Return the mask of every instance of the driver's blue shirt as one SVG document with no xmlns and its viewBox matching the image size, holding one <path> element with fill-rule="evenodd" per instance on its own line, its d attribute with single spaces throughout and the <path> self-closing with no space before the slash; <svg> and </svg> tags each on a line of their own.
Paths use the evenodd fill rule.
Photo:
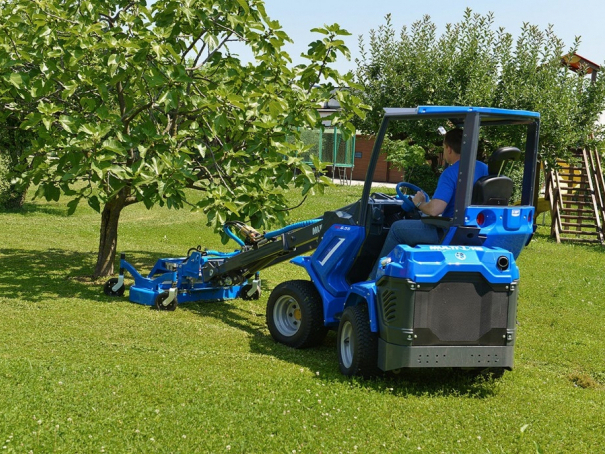
<svg viewBox="0 0 605 454">
<path fill-rule="evenodd" d="M 455 163 L 447 167 L 440 176 L 436 190 L 433 196 L 433 199 L 439 199 L 444 201 L 448 204 L 441 216 L 453 218 L 454 214 L 455 197 L 458 177 L 459 166 L 460 160 Z M 473 183 L 474 183 L 480 178 L 488 175 L 488 168 L 486 164 L 476 160 Z"/>
</svg>

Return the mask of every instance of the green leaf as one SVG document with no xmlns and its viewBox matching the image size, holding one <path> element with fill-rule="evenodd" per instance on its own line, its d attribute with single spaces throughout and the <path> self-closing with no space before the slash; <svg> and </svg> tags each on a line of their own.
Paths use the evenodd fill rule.
<svg viewBox="0 0 605 454">
<path fill-rule="evenodd" d="M 44 196 L 47 201 L 58 201 L 60 197 L 60 193 L 61 193 L 60 189 L 53 184 L 51 183 L 47 183 L 42 185 Z"/>
<path fill-rule="evenodd" d="M 223 206 L 228 209 L 233 213 L 238 214 L 239 211 L 236 205 L 230 202 L 225 202 L 224 201 Z"/>
<path fill-rule="evenodd" d="M 99 213 L 100 213 L 100 203 L 98 198 L 96 197 L 98 196 L 92 196 L 88 198 L 88 205 L 94 210 Z"/>
<path fill-rule="evenodd" d="M 65 89 L 62 91 L 61 96 L 62 99 L 65 100 L 72 96 L 78 88 L 78 84 L 74 82 L 66 84 L 65 85 Z"/>
<path fill-rule="evenodd" d="M 109 167 L 109 171 L 115 176 L 120 179 L 123 179 L 128 177 L 128 173 L 125 168 L 122 167 L 114 164 Z"/>
<path fill-rule="evenodd" d="M 25 82 L 26 84 L 27 77 L 20 73 L 11 73 L 8 79 L 9 82 L 18 89 L 24 86 Z"/>
<path fill-rule="evenodd" d="M 237 0 L 240 5 L 244 10 L 245 13 L 248 14 L 250 13 L 250 9 L 248 4 L 246 0 Z"/>
<path fill-rule="evenodd" d="M 25 119 L 26 120 L 21 123 L 20 128 L 23 129 L 30 129 L 37 125 L 42 119 L 42 115 L 37 112 L 33 112 L 26 115 Z"/>
<path fill-rule="evenodd" d="M 69 133 L 73 133 L 76 131 L 75 128 L 76 125 L 73 117 L 65 115 L 61 115 L 59 118 L 59 123 L 63 128 L 63 129 Z"/>
<path fill-rule="evenodd" d="M 117 140 L 113 138 L 109 138 L 111 139 L 106 139 L 103 143 L 103 149 L 114 152 L 115 153 L 123 156 L 127 154 L 127 151 L 122 144 Z"/>
<path fill-rule="evenodd" d="M 70 215 L 74 214 L 78 205 L 80 201 L 80 198 L 78 197 L 67 203 L 68 209 L 68 215 Z"/>
<path fill-rule="evenodd" d="M 100 167 L 94 162 L 94 161 L 90 163 L 91 169 L 96 175 L 98 178 L 99 179 L 103 179 L 104 175 L 104 174 Z"/>
<path fill-rule="evenodd" d="M 54 118 L 45 116 L 42 119 L 42 121 L 47 130 L 50 130 L 54 121 Z"/>
<path fill-rule="evenodd" d="M 79 131 L 81 131 L 88 135 L 95 135 L 96 131 L 94 126 L 89 124 L 84 124 L 79 127 Z"/>
</svg>

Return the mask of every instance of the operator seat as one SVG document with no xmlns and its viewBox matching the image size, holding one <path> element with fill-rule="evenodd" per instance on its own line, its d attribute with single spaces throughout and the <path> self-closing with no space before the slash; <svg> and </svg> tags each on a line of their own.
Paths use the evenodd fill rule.
<svg viewBox="0 0 605 454">
<path fill-rule="evenodd" d="M 479 179 L 474 183 L 471 205 L 508 205 L 513 192 L 514 186 L 513 182 L 508 176 L 486 176 Z"/>
<path fill-rule="evenodd" d="M 508 177 L 500 174 L 506 161 L 515 161 L 520 159 L 521 155 L 521 151 L 515 147 L 501 147 L 493 152 L 488 161 L 488 171 L 489 175 L 478 179 L 474 185 L 471 201 L 471 205 L 499 205 L 504 206 L 508 205 L 514 189 L 513 181 Z"/>
</svg>

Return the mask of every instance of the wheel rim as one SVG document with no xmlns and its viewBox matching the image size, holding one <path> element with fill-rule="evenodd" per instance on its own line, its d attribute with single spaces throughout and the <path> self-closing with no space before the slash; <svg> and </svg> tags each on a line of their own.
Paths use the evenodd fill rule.
<svg viewBox="0 0 605 454">
<path fill-rule="evenodd" d="M 169 294 L 167 293 L 161 293 L 156 297 L 156 301 L 155 304 L 157 309 L 160 310 L 171 311 L 175 309 L 176 307 L 177 302 L 176 298 L 171 302 L 167 305 L 164 304 L 164 301 L 168 298 Z"/>
<path fill-rule="evenodd" d="M 104 287 L 104 293 L 107 295 L 112 296 L 114 293 L 112 287 L 118 282 L 117 278 L 110 278 L 106 283 Z"/>
<path fill-rule="evenodd" d="M 353 357 L 355 346 L 353 336 L 353 329 L 352 325 L 349 321 L 345 321 L 341 329 L 340 346 L 341 359 L 343 364 L 345 368 L 350 368 L 353 362 Z"/>
<path fill-rule="evenodd" d="M 292 336 L 296 334 L 300 328 L 302 316 L 299 304 L 294 298 L 288 295 L 285 295 L 278 298 L 273 309 L 273 317 L 276 327 L 281 334 L 285 336 Z"/>
</svg>

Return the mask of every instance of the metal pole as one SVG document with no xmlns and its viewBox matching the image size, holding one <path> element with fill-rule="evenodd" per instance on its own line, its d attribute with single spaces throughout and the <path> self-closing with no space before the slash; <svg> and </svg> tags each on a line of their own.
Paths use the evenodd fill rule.
<svg viewBox="0 0 605 454">
<path fill-rule="evenodd" d="M 478 143 L 480 122 L 480 116 L 478 112 L 469 112 L 465 118 L 464 125 L 457 186 L 456 189 L 453 225 L 464 225 L 465 208 L 470 204 L 474 180 L 474 175 Z"/>
<path fill-rule="evenodd" d="M 365 180 L 364 188 L 362 194 L 360 213 L 360 217 L 357 219 L 358 225 L 364 225 L 367 213 L 369 197 L 371 190 L 373 177 L 374 175 L 381 148 L 389 123 L 389 117 L 385 116 L 382 121 L 381 125 L 374 144 Z"/>
<path fill-rule="evenodd" d="M 334 177 L 336 170 L 337 153 L 338 139 L 338 131 L 336 126 L 334 126 L 333 129 L 333 157 L 332 178 L 332 182 L 334 182 Z"/>
</svg>

